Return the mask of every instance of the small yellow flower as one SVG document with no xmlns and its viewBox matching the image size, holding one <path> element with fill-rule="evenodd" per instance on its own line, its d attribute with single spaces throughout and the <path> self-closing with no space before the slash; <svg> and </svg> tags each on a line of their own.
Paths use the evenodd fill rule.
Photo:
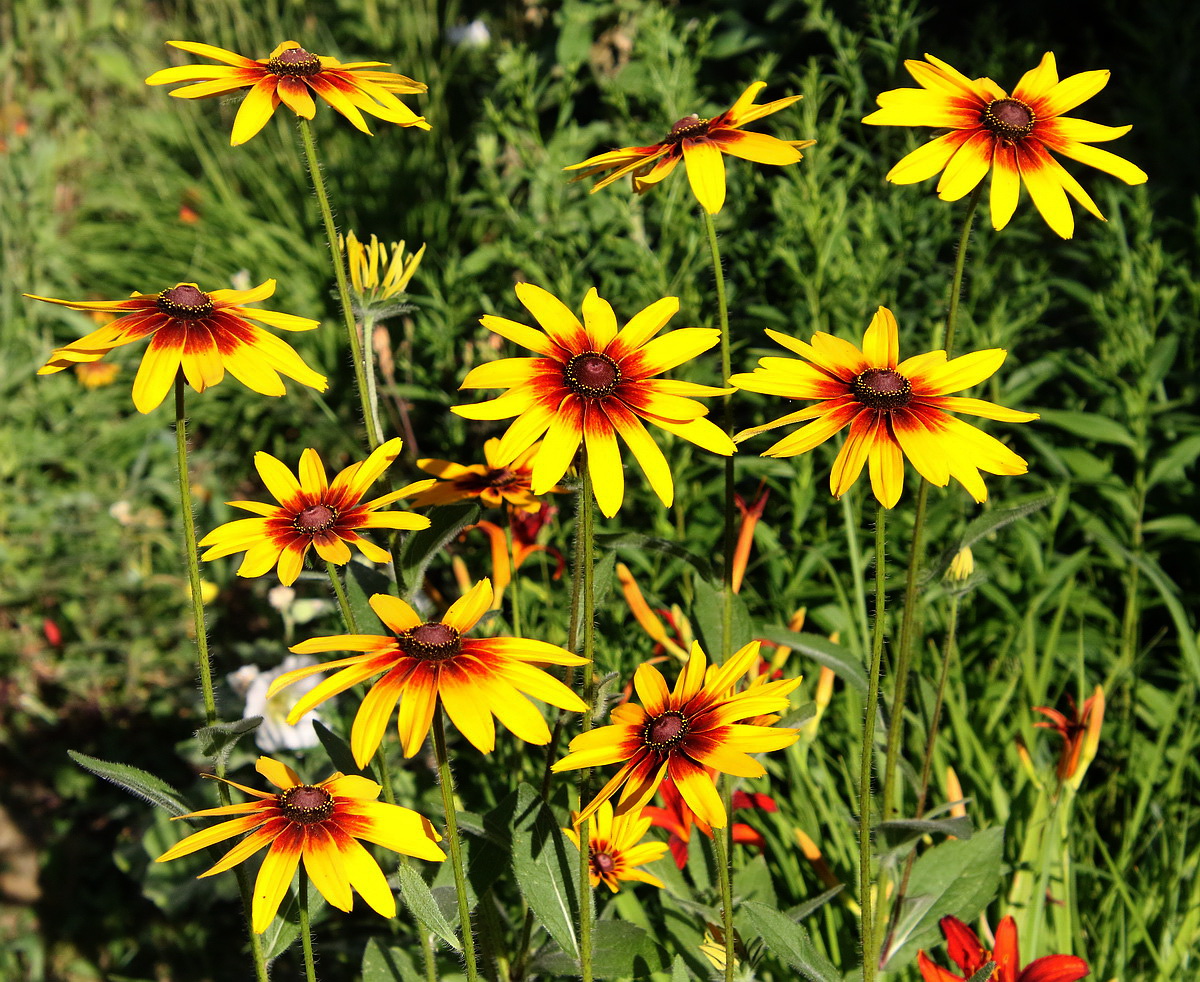
<svg viewBox="0 0 1200 982">
<path fill-rule="evenodd" d="M 967 580 L 973 575 L 975 567 L 972 551 L 969 547 L 964 547 L 953 557 L 946 575 L 950 580 L 960 583 Z"/>
<path fill-rule="evenodd" d="M 651 825 L 651 819 L 643 816 L 641 809 L 614 818 L 612 804 L 606 801 L 599 808 L 590 826 L 589 845 L 589 879 L 592 887 L 598 887 L 602 881 L 613 893 L 619 892 L 621 880 L 641 881 L 663 889 L 665 885 L 659 878 L 636 867 L 659 859 L 669 850 L 666 842 L 641 842 Z M 562 830 L 578 849 L 580 836 L 572 827 Z M 578 814 L 572 813 L 573 821 Z"/>
<path fill-rule="evenodd" d="M 369 244 L 361 243 L 352 230 L 344 237 L 339 237 L 341 247 L 347 258 L 354 294 L 365 304 L 375 304 L 393 299 L 405 293 L 424 256 L 426 247 L 422 245 L 416 252 L 405 255 L 406 242 L 402 241 L 386 246 L 372 233 Z"/>
</svg>

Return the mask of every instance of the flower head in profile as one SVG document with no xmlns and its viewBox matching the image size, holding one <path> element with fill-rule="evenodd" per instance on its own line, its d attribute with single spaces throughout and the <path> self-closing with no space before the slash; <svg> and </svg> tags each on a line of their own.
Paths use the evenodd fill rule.
<svg viewBox="0 0 1200 982">
<path fill-rule="evenodd" d="M 830 477 L 830 492 L 838 498 L 852 486 L 867 463 L 874 495 L 886 508 L 894 507 L 902 492 L 906 456 L 922 476 L 938 487 L 945 487 L 953 476 L 979 503 L 987 499 L 987 491 L 979 472 L 1017 476 L 1027 472 L 1027 462 L 994 438 L 949 414 L 959 412 L 1005 422 L 1026 422 L 1038 418 L 1038 414 L 1014 411 L 980 399 L 951 396 L 991 377 L 1007 357 L 1003 349 L 980 350 L 948 361 L 944 350 L 934 351 L 899 361 L 897 322 L 889 309 L 880 306 L 864 336 L 861 350 L 851 343 L 826 333 L 815 333 L 809 343 L 769 330 L 766 334 L 805 360 L 766 356 L 753 372 L 732 376 L 730 383 L 740 389 L 796 399 L 819 400 L 816 404 L 736 435 L 739 441 L 784 424 L 812 421 L 768 448 L 762 456 L 786 457 L 808 452 L 849 425 L 849 434 L 834 462 Z"/>
<path fill-rule="evenodd" d="M 1062 115 L 1099 93 L 1109 81 L 1109 71 L 1088 71 L 1059 80 L 1054 54 L 1047 52 L 1037 67 L 1025 73 L 1010 95 L 989 78 L 971 79 L 928 53 L 925 61 L 909 60 L 904 64 L 921 87 L 891 90 L 877 96 L 881 108 L 862 119 L 866 124 L 934 127 L 948 131 L 907 155 L 888 172 L 887 179 L 898 184 L 913 184 L 942 173 L 936 190 L 943 200 L 956 201 L 974 190 L 990 170 L 990 204 L 993 227 L 1004 229 L 1017 207 L 1022 183 L 1050 228 L 1064 239 L 1073 236 L 1074 222 L 1068 194 L 1098 219 L 1105 220 L 1095 202 L 1052 154 L 1058 154 L 1111 174 L 1132 185 L 1144 183 L 1148 175 L 1130 162 L 1089 144 L 1114 140 L 1128 133 L 1132 126 L 1111 127 Z"/>
<path fill-rule="evenodd" d="M 753 102 L 766 86 L 766 82 L 758 81 L 751 84 L 728 110 L 712 118 L 701 118 L 695 113 L 676 121 L 663 141 L 649 146 L 629 147 L 603 153 L 564 169 L 582 171 L 575 181 L 606 173 L 592 188 L 593 193 L 631 173 L 634 191 L 643 193 L 667 177 L 682 158 L 694 196 L 709 215 L 715 215 L 721 210 L 726 196 L 726 178 L 723 154 L 769 165 L 788 165 L 802 160 L 800 149 L 813 145 L 813 140 L 784 141 L 766 134 L 742 130 L 745 125 L 793 105 L 803 96 L 789 96 L 759 106 Z"/>
<path fill-rule="evenodd" d="M 485 463 L 464 465 L 436 458 L 426 458 L 416 461 L 420 469 L 438 478 L 437 483 L 414 499 L 414 507 L 445 504 L 473 499 L 488 507 L 496 508 L 506 504 L 513 509 L 535 514 L 542 508 L 542 501 L 532 492 L 533 462 L 541 446 L 540 442 L 530 446 L 504 466 L 497 461 L 501 440 L 492 438 L 485 441 L 483 448 Z M 561 490 L 555 486 L 551 491 Z"/>
<path fill-rule="evenodd" d="M 419 267 L 426 250 L 425 244 L 414 253 L 405 253 L 405 241 L 393 242 L 388 246 L 380 242 L 373 233 L 369 243 L 360 242 L 352 230 L 343 238 L 339 236 L 340 244 L 347 260 L 354 295 L 364 307 L 383 307 L 405 294 L 409 283 Z"/>
<path fill-rule="evenodd" d="M 223 63 L 219 65 L 186 65 L 159 70 L 146 79 L 148 85 L 191 83 L 170 92 L 174 98 L 201 98 L 226 95 L 244 88 L 250 88 L 236 115 L 230 142 L 234 146 L 245 143 L 263 128 L 281 102 L 301 118 L 312 119 L 315 114 L 314 95 L 318 96 L 361 131 L 370 134 L 363 113 L 403 127 L 431 128 L 424 118 L 416 115 L 396 97 L 396 93 L 423 93 L 428 86 L 396 73 L 374 70 L 387 65 L 381 62 L 342 63 L 335 58 L 315 55 L 291 40 L 279 44 L 268 58 L 255 60 L 225 49 L 198 42 L 168 41 L 171 46 Z"/>
<path fill-rule="evenodd" d="M 552 767 L 555 772 L 620 763 L 620 769 L 580 814 L 578 821 L 586 820 L 621 788 L 614 810 L 618 816 L 644 807 L 669 775 L 689 808 L 712 828 L 724 828 L 728 818 L 711 776 L 714 771 L 750 778 L 763 776 L 766 769 L 749 754 L 782 749 L 797 741 L 797 729 L 747 724 L 742 721 L 787 710 L 789 693 L 801 683 L 800 678 L 770 682 L 734 692 L 734 686 L 758 656 L 759 642 L 752 642 L 735 653 L 721 666 L 709 666 L 700 646 L 694 642 L 688 660 L 671 691 L 659 671 L 647 663 L 638 667 L 633 682 L 643 706 L 630 702 L 616 707 L 611 714 L 616 723 L 585 732 L 571 740 L 570 753 Z"/>
<path fill-rule="evenodd" d="M 502 438 L 493 458 L 496 466 L 509 466 L 542 436 L 542 443 L 533 457 L 532 494 L 546 494 L 562 479 L 582 443 L 585 447 L 596 499 L 604 516 L 616 515 L 624 498 L 624 477 L 617 435 L 627 444 L 662 502 L 669 506 L 674 498 L 670 465 L 642 423 L 643 419 L 717 454 L 731 455 L 735 448 L 728 436 L 705 417 L 708 408 L 688 397 L 723 394 L 728 390 L 686 382 L 653 378 L 711 348 L 720 339 L 717 329 L 685 328 L 656 337 L 679 308 L 678 298 L 663 298 L 638 313 L 620 330 L 612 307 L 592 289 L 584 296 L 582 323 L 565 304 L 540 287 L 525 283 L 516 285 L 517 297 L 542 327 L 541 331 L 501 317 L 486 315 L 480 322 L 494 333 L 533 350 L 539 357 L 502 359 L 477 366 L 468 373 L 460 388 L 508 388 L 507 394 L 480 404 L 452 407 L 454 413 L 473 420 L 516 418 Z"/>
<path fill-rule="evenodd" d="M 568 711 L 583 712 L 585 704 L 559 680 L 535 666 L 544 665 L 582 665 L 585 660 L 549 643 L 521 638 L 502 637 L 475 639 L 464 637 L 492 606 L 492 584 L 485 578 L 449 608 L 441 620 L 425 621 L 403 600 L 380 594 L 370 598 L 371 607 L 391 632 L 390 636 L 344 635 L 312 639 L 291 647 L 292 652 L 304 654 L 350 650 L 364 653 L 296 671 L 277 679 L 268 695 L 316 673 L 339 669 L 297 703 L 288 718 L 291 722 L 332 696 L 381 674 L 364 699 L 353 722 L 350 747 L 359 766 L 367 764 L 381 743 L 388 721 L 400 700 L 399 731 L 404 756 L 411 757 L 419 751 L 440 706 L 470 743 L 486 754 L 495 747 L 494 716 L 525 742 L 542 745 L 550 742 L 550 732 L 540 712 L 526 699 L 527 695 Z"/>
<path fill-rule="evenodd" d="M 227 504 L 250 512 L 259 517 L 231 521 L 210 532 L 199 544 L 210 547 L 202 557 L 206 561 L 246 552 L 237 574 L 247 577 L 261 576 L 277 564 L 280 582 L 290 586 L 298 577 L 308 550 L 313 547 L 321 558 L 341 566 L 350 560 L 352 544 L 373 562 L 388 562 L 390 554 L 357 534 L 360 529 L 418 530 L 430 526 L 429 518 L 409 512 L 379 510 L 427 487 L 432 482 L 422 481 L 364 502 L 365 494 L 399 454 L 403 442 L 396 437 L 380 446 L 364 461 L 349 465 L 329 483 L 322 460 L 314 449 L 305 449 L 299 461 L 299 479 L 278 459 L 262 451 L 255 454 L 255 466 L 266 488 L 277 498 L 278 505 L 247 501 L 231 501 Z"/>
<path fill-rule="evenodd" d="M 986 950 L 975 933 L 959 919 L 947 915 L 939 923 L 948 945 L 948 955 L 963 974 L 959 975 L 937 965 L 928 958 L 923 950 L 918 953 L 918 965 L 924 982 L 965 982 L 991 961 L 996 965 L 987 982 L 1074 982 L 1087 976 L 1090 970 L 1084 959 L 1071 955 L 1051 955 L 1039 958 L 1021 968 L 1016 924 L 1012 917 L 1005 917 L 996 929 L 994 951 Z"/>
<path fill-rule="evenodd" d="M 436 843 L 441 839 L 428 820 L 410 809 L 377 801 L 382 786 L 361 776 L 335 774 L 316 785 L 306 785 L 291 768 L 265 755 L 259 758 L 255 769 L 279 790 L 265 793 L 230 781 L 224 782 L 253 797 L 254 801 L 201 810 L 180 818 L 235 816 L 229 820 L 190 835 L 159 857 L 158 862 L 170 861 L 245 833 L 250 833 L 200 877 L 212 876 L 235 866 L 269 845 L 255 883 L 252 907 L 253 931 L 263 933 L 272 921 L 302 859 L 310 880 L 332 906 L 350 912 L 355 891 L 384 918 L 396 916 L 396 902 L 379 865 L 358 840 L 364 840 L 399 853 L 433 861 L 443 861 L 446 855 Z"/>
<path fill-rule="evenodd" d="M 226 370 L 250 389 L 265 395 L 282 396 L 286 392 L 281 374 L 319 391 L 326 390 L 326 378 L 310 369 L 292 347 L 250 321 L 256 321 L 282 330 L 305 331 L 319 327 L 319 322 L 289 314 L 242 306 L 273 296 L 277 281 L 269 280 L 252 290 L 201 291 L 194 283 L 182 283 L 156 294 L 134 293 L 129 299 L 114 301 L 68 301 L 26 294 L 30 298 L 82 311 L 117 314 L 115 319 L 73 343 L 54 350 L 39 375 L 53 374 L 75 364 L 97 362 L 113 349 L 149 337 L 150 343 L 133 384 L 133 404 L 143 414 L 160 406 L 181 368 L 187 383 L 199 393 L 223 380 Z"/>
<path fill-rule="evenodd" d="M 614 816 L 611 803 L 606 802 L 600 806 L 590 827 L 589 844 L 589 881 L 593 888 L 603 883 L 614 893 L 619 892 L 621 880 L 641 881 L 663 889 L 664 884 L 659 878 L 637 867 L 660 859 L 668 850 L 666 842 L 641 842 L 652 822 L 639 811 L 632 811 L 620 816 Z M 578 849 L 580 845 L 578 833 L 573 827 L 562 830 Z"/>
</svg>

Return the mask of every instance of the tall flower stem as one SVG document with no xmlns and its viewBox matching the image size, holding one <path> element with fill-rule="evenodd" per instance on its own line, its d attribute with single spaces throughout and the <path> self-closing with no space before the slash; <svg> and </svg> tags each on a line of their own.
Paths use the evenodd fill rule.
<svg viewBox="0 0 1200 982">
<path fill-rule="evenodd" d="M 595 697 L 594 665 L 595 592 L 594 585 L 594 497 L 586 450 L 581 451 L 581 478 L 580 507 L 582 558 L 583 656 L 588 662 L 582 666 L 585 710 L 582 715 L 582 733 L 592 729 Z M 579 828 L 579 851 L 580 971 L 582 982 L 591 982 L 593 977 L 592 954 L 592 893 L 590 881 L 590 832 L 592 819 L 588 818 Z M 583 810 L 589 796 L 590 769 L 579 770 L 579 811 Z"/>
<path fill-rule="evenodd" d="M 457 896 L 468 982 L 478 982 L 475 945 L 471 923 L 470 908 L 455 807 L 453 779 L 447 751 L 442 708 L 439 704 L 435 711 L 433 721 L 433 738 L 446 823 L 446 837 L 451 859 Z"/>
<path fill-rule="evenodd" d="M 725 951 L 724 982 L 733 982 L 734 976 L 736 939 L 733 914 L 732 867 L 731 833 L 732 825 L 732 795 L 728 774 L 720 777 L 720 793 L 728 820 L 724 828 L 712 830 L 722 908 L 722 925 Z"/>
<path fill-rule="evenodd" d="M 885 569 L 886 509 L 879 503 L 876 513 L 875 560 L 875 603 L 871 663 L 868 676 L 868 689 L 860 759 L 859 800 L 859 844 L 860 938 L 863 962 L 863 981 L 871 982 L 875 979 L 878 960 L 874 921 L 872 914 L 871 781 L 874 756 L 875 725 L 879 699 L 879 688 L 885 625 Z"/>
<path fill-rule="evenodd" d="M 198 668 L 207 725 L 212 726 L 218 722 L 208 646 L 197 541 L 191 496 L 187 449 L 184 376 L 181 371 L 175 378 L 175 426 L 177 450 L 177 469 L 180 498 L 180 511 L 184 529 L 185 557 L 187 565 L 197 649 Z M 251 917 L 252 893 L 245 869 L 239 865 L 235 868 L 257 982 L 267 982 L 268 976 L 260 938 L 253 928 Z M 225 782 L 218 782 L 218 795 L 223 807 L 233 803 Z M 224 777 L 225 760 L 218 756 L 214 765 L 217 776 Z"/>
<path fill-rule="evenodd" d="M 517 562 L 511 517 L 506 513 L 506 523 L 505 527 L 507 547 L 509 554 L 511 576 L 509 585 L 510 619 L 514 637 L 522 637 L 522 631 Z"/>
<path fill-rule="evenodd" d="M 924 560 L 924 536 L 929 484 L 922 480 L 918 491 L 912 540 L 907 573 L 895 676 L 895 686 L 889 723 L 884 772 L 883 805 L 885 819 L 893 817 L 898 811 L 895 793 L 896 771 L 904 727 L 904 714 L 908 677 L 910 671 L 917 623 L 915 615 L 919 579 Z M 959 239 L 953 272 L 943 344 L 947 359 L 951 358 L 956 333 L 966 256 L 974 218 L 982 191 L 982 183 L 972 193 L 968 201 Z"/>
<path fill-rule="evenodd" d="M 735 535 L 734 462 L 731 455 L 724 460 L 723 554 L 724 558 L 723 571 L 722 643 L 721 661 L 727 659 L 732 652 L 733 562 Z M 731 360 L 728 310 L 724 276 L 714 219 L 702 208 L 714 274 L 720 333 L 721 385 L 727 385 L 731 373 Z M 731 436 L 733 432 L 732 402 L 727 394 L 723 403 L 722 423 L 726 433 Z"/>
<path fill-rule="evenodd" d="M 306 982 L 316 982 L 316 975 L 313 945 L 308 906 L 308 877 L 302 866 L 299 870 L 299 901 L 298 905 L 299 921 L 299 931 L 302 942 Z"/>
<path fill-rule="evenodd" d="M 382 443 L 383 431 L 380 414 L 374 358 L 373 343 L 376 321 L 376 316 L 366 312 L 363 321 L 361 336 L 362 369 L 366 384 L 366 397 L 363 404 L 364 416 L 372 420 L 368 428 L 372 427 Z M 341 253 L 339 249 L 339 266 L 341 263 Z M 412 440 L 406 440 L 406 445 L 412 444 Z M 354 334 L 358 336 L 357 325 Z"/>
<path fill-rule="evenodd" d="M 355 616 L 335 565 L 330 560 L 325 560 L 328 576 L 334 590 L 345 625 L 349 633 L 358 634 L 358 629 Z"/>
<path fill-rule="evenodd" d="M 323 220 L 352 358 L 357 386 L 370 446 L 374 450 L 383 442 L 372 406 L 371 395 L 366 378 L 363 347 L 350 299 L 348 278 L 339 243 L 335 221 L 321 169 L 310 121 L 300 117 L 299 126 L 304 154 Z"/>
</svg>

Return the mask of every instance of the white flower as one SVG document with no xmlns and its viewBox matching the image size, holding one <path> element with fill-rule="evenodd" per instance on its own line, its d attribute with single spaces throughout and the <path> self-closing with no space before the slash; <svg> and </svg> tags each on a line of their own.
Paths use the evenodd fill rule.
<svg viewBox="0 0 1200 982">
<path fill-rule="evenodd" d="M 446 38 L 452 44 L 457 46 L 481 48 L 486 46 L 490 41 L 490 32 L 485 23 L 480 19 L 476 19 L 467 24 L 459 24 L 451 26 L 446 30 Z"/>
<path fill-rule="evenodd" d="M 318 660 L 307 655 L 289 655 L 277 668 L 263 672 L 252 666 L 246 666 L 230 676 L 231 683 L 237 689 L 240 683 L 245 686 L 245 705 L 243 717 L 263 716 L 263 722 L 254 733 L 258 747 L 267 752 L 275 752 L 283 749 L 300 750 L 317 746 L 320 742 L 313 725 L 314 721 L 321 718 L 321 714 L 314 710 L 306 714 L 293 726 L 287 724 L 286 718 L 291 709 L 307 692 L 321 682 L 321 676 L 316 674 L 285 689 L 268 701 L 266 694 L 272 682 L 285 673 L 316 664 Z"/>
</svg>

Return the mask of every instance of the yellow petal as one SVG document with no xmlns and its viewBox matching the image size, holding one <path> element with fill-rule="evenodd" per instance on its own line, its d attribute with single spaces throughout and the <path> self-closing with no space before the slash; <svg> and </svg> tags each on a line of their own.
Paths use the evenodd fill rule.
<svg viewBox="0 0 1200 982">
<path fill-rule="evenodd" d="M 708 214 L 715 215 L 720 211 L 725 199 L 726 189 L 725 171 L 721 153 L 716 144 L 707 139 L 684 139 L 683 144 L 683 155 L 689 181 L 695 197 Z"/>
</svg>

